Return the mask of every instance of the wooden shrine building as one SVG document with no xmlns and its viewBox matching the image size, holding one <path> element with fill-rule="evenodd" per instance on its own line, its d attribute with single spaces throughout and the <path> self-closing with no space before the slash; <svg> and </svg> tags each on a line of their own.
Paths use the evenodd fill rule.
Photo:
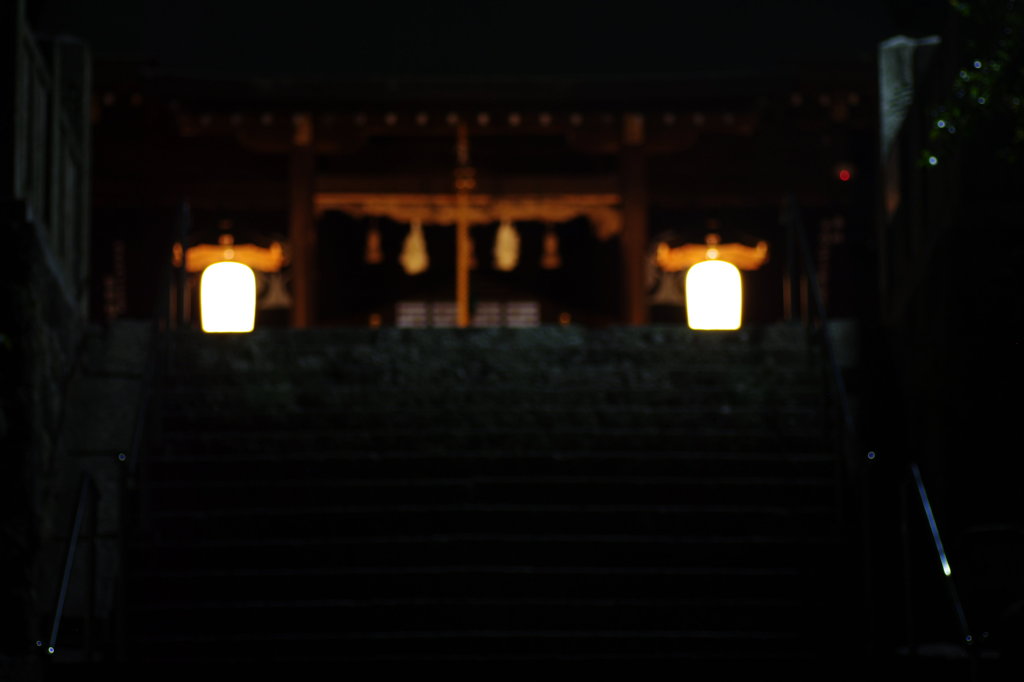
<svg viewBox="0 0 1024 682">
<path fill-rule="evenodd" d="M 781 255 L 750 278 L 747 318 L 757 322 L 781 318 L 780 270 L 785 249 L 777 219 L 783 198 L 794 194 L 807 214 L 813 235 L 822 230 L 822 263 L 826 268 L 834 250 L 857 248 L 858 236 L 870 233 L 870 183 L 876 108 L 872 73 L 853 70 L 841 76 L 763 79 L 711 75 L 690 79 L 522 79 L 497 83 L 467 80 L 307 84 L 240 81 L 210 82 L 167 75 L 122 77 L 101 85 L 94 102 L 96 144 L 106 150 L 95 171 L 97 268 L 107 276 L 95 302 L 113 315 L 144 303 L 147 286 L 124 259 L 125 252 L 153 251 L 174 229 L 175 213 L 184 200 L 191 207 L 193 243 L 216 243 L 218 230 L 234 229 L 234 241 L 285 242 L 286 266 L 263 290 L 288 309 L 289 324 L 396 324 L 399 303 L 420 302 L 438 324 L 471 324 L 478 305 L 491 306 L 492 321 L 505 319 L 507 302 L 528 302 L 534 323 L 634 324 L 677 319 L 681 280 L 658 270 L 653 256 L 657 243 L 702 243 L 708 230 L 720 230 L 724 240 L 752 246 L 763 240 Z M 422 227 L 429 265 L 413 276 L 399 266 L 414 224 Z M 505 270 L 494 265 L 495 236 L 504 222 L 513 228 L 517 248 Z M 149 225 L 145 237 L 135 225 L 140 218 Z M 845 230 L 855 236 L 839 247 Z"/>
</svg>

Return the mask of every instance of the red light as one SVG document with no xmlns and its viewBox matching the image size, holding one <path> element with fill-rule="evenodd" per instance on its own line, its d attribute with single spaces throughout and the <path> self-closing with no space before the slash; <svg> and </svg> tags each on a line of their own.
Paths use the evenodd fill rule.
<svg viewBox="0 0 1024 682">
<path fill-rule="evenodd" d="M 850 181 L 851 177 L 851 172 L 847 169 L 841 169 L 838 174 L 839 179 L 844 182 Z"/>
</svg>

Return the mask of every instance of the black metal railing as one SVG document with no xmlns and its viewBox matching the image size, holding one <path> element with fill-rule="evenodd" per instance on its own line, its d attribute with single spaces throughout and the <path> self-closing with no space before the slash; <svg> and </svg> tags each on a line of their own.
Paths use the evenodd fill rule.
<svg viewBox="0 0 1024 682">
<path fill-rule="evenodd" d="M 912 587 L 915 581 L 912 558 L 911 526 L 912 516 L 910 499 L 916 497 L 924 520 L 927 524 L 934 556 L 930 563 L 940 571 L 952 614 L 959 633 L 960 643 L 966 647 L 969 654 L 975 653 L 975 639 L 969 626 L 963 605 L 953 577 L 952 568 L 945 548 L 942 541 L 938 525 L 919 466 L 916 462 L 910 462 L 907 474 L 904 478 L 901 499 L 901 524 L 904 558 L 903 563 L 906 606 L 906 632 L 908 651 L 913 653 L 916 649 Z"/>
<path fill-rule="evenodd" d="M 86 580 L 87 588 L 84 608 L 82 649 L 86 660 L 91 660 L 94 654 L 96 614 L 96 583 L 98 516 L 99 492 L 93 477 L 86 472 L 82 478 L 64 554 L 65 559 L 47 638 L 37 640 L 36 644 L 46 655 L 51 656 L 57 652 L 60 630 L 63 623 L 72 585 L 81 537 L 87 521 L 91 521 L 91 531 L 89 535 L 89 573 Z"/>
<path fill-rule="evenodd" d="M 25 0 L 3 3 L 0 18 L 4 31 L 10 89 L 5 94 L 11 145 L 7 168 L 0 172 L 0 197 L 18 209 L 18 220 L 31 224 L 44 255 L 43 261 L 73 311 L 84 312 L 88 289 L 86 279 L 88 269 L 90 158 L 90 129 L 91 61 L 89 49 L 81 42 L 65 36 L 41 39 L 34 35 L 25 19 Z M 85 527 L 89 525 L 89 574 L 86 585 L 84 621 L 85 649 L 87 658 L 94 654 L 96 579 L 99 489 L 93 477 L 87 473 L 82 478 L 63 551 L 64 562 L 54 600 L 53 612 L 43 615 L 49 622 L 49 632 L 35 641 L 39 650 L 50 656 L 58 650 L 58 636 L 68 629 L 65 619 L 79 583 L 75 568 L 81 556 L 80 545 Z M 52 448 L 57 449 L 67 395 L 65 383 Z M 81 347 L 68 371 L 68 381 L 78 369 Z"/>
<path fill-rule="evenodd" d="M 119 503 L 116 544 L 120 567 L 114 591 L 115 607 L 113 615 L 113 655 L 122 660 L 127 656 L 127 561 L 130 538 L 137 532 L 146 530 L 148 524 L 144 458 L 153 431 L 151 417 L 155 398 L 159 393 L 160 368 L 165 354 L 165 331 L 176 324 L 175 309 L 180 309 L 180 288 L 176 291 L 175 302 L 171 300 L 173 274 L 171 264 L 172 243 L 168 241 L 166 264 L 161 268 L 157 299 L 151 320 L 147 348 L 128 450 L 117 452 Z M 92 524 L 90 566 L 86 598 L 87 606 L 84 646 L 85 660 L 91 660 L 95 653 L 95 634 L 96 550 L 98 489 L 92 475 L 84 474 L 65 552 L 65 562 L 48 637 L 37 639 L 36 644 L 46 654 L 52 656 L 58 650 L 57 641 L 73 585 L 75 558 L 87 511 L 91 511 Z M 189 213 L 187 204 L 183 204 L 174 231 L 174 242 L 187 231 Z"/>
<path fill-rule="evenodd" d="M 878 458 L 875 452 L 869 452 L 865 458 L 859 455 L 853 416 L 843 375 L 839 365 L 811 255 L 810 245 L 802 223 L 799 208 L 795 199 L 790 197 L 783 208 L 782 221 L 787 232 L 787 264 L 784 282 L 785 311 L 789 319 L 799 316 L 807 328 L 819 336 L 826 363 L 826 370 L 836 404 L 837 418 L 837 447 L 844 460 L 845 481 L 842 488 L 850 498 L 840 503 L 842 509 L 852 517 L 857 503 L 860 508 L 862 542 L 863 586 L 866 608 L 870 608 L 874 597 L 871 573 L 871 528 L 870 524 L 871 470 Z M 910 537 L 911 519 L 910 492 L 919 500 L 920 509 L 928 528 L 935 559 L 941 571 L 947 597 L 959 634 L 960 640 L 974 660 L 976 655 L 975 639 L 968 624 L 963 604 L 959 596 L 934 512 L 918 464 L 911 462 L 902 481 L 901 527 L 903 535 L 906 635 L 910 652 L 915 651 L 912 593 L 914 574 L 912 566 Z"/>
<path fill-rule="evenodd" d="M 135 519 L 136 526 L 144 525 L 146 521 L 144 500 L 137 493 L 139 489 L 140 462 L 146 446 L 148 419 L 156 389 L 156 381 L 159 375 L 158 367 L 162 357 L 162 332 L 166 324 L 166 303 L 159 304 L 151 323 L 149 342 L 133 422 L 129 448 L 116 453 L 118 472 L 118 494 L 120 505 L 117 516 L 116 544 L 120 567 L 114 590 L 115 606 L 112 638 L 115 658 L 123 658 L 125 653 L 125 621 L 127 613 L 125 595 L 126 560 L 129 539 L 133 531 L 129 526 L 128 518 Z M 92 475 L 84 474 L 65 552 L 65 563 L 48 639 L 40 639 L 35 642 L 47 655 L 53 656 L 57 650 L 57 638 L 65 613 L 65 607 L 71 590 L 75 559 L 86 507 L 92 510 L 93 524 L 90 575 L 86 585 L 87 612 L 83 650 L 87 661 L 95 655 L 95 623 L 96 559 L 97 511 L 100 494 Z"/>
<path fill-rule="evenodd" d="M 119 537 L 120 579 L 117 587 L 118 613 L 118 625 L 115 637 L 115 656 L 121 660 L 127 657 L 127 586 L 125 580 L 129 572 L 128 560 L 130 539 L 134 533 L 146 533 L 150 524 L 149 504 L 146 479 L 145 454 L 155 436 L 152 415 L 155 410 L 155 398 L 160 395 L 160 382 L 167 349 L 166 331 L 181 326 L 181 312 L 183 308 L 183 282 L 185 238 L 190 225 L 190 211 L 188 203 L 183 201 L 170 239 L 162 252 L 166 257 L 164 263 L 160 266 L 156 300 L 151 320 L 147 353 L 128 452 L 119 452 L 117 458 L 120 465 L 119 485 L 120 489 Z M 177 268 L 173 264 L 174 244 L 179 244 L 183 252 Z M 129 519 L 134 522 L 129 528 Z"/>
<path fill-rule="evenodd" d="M 782 212 L 781 221 L 786 231 L 786 264 L 783 280 L 784 311 L 786 319 L 792 319 L 799 315 L 809 332 L 813 332 L 820 338 L 828 379 L 835 401 L 839 427 L 837 435 L 837 447 L 843 453 L 848 474 L 856 469 L 854 417 L 850 405 L 846 384 L 839 364 L 834 341 L 828 323 L 828 318 L 807 235 L 803 225 L 800 209 L 795 197 L 790 196 L 785 201 Z"/>
<path fill-rule="evenodd" d="M 783 282 L 784 312 L 787 321 L 800 317 L 809 336 L 816 337 L 823 355 L 826 389 L 833 399 L 833 449 L 837 456 L 837 481 L 835 503 L 838 526 L 835 530 L 837 540 L 859 538 L 860 559 L 859 576 L 850 578 L 860 583 L 859 619 L 863 626 L 857 629 L 862 633 L 870 632 L 864 625 L 870 622 L 873 591 L 870 560 L 871 552 L 868 476 L 863 459 L 858 455 L 859 444 L 846 384 L 839 362 L 808 238 L 803 225 L 799 204 L 793 195 L 784 200 L 780 220 L 787 236 Z M 866 640 L 859 644 L 870 650 L 871 642 Z"/>
</svg>

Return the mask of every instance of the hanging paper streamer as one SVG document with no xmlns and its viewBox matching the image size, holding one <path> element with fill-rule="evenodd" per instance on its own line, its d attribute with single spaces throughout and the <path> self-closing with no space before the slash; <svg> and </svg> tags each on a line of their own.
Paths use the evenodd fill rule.
<svg viewBox="0 0 1024 682">
<path fill-rule="evenodd" d="M 364 258 L 366 263 L 372 265 L 380 264 L 384 258 L 381 245 L 382 239 L 380 231 L 375 224 L 368 230 L 366 238 L 366 245 Z"/>
<path fill-rule="evenodd" d="M 281 272 L 267 274 L 268 281 L 267 288 L 260 300 L 259 307 L 262 310 L 269 310 L 289 308 L 292 306 L 292 298 L 287 289 L 285 275 Z"/>
<path fill-rule="evenodd" d="M 407 275 L 417 275 L 427 271 L 429 264 L 429 258 L 422 228 L 421 220 L 416 219 L 411 224 L 409 233 L 404 241 L 402 251 L 399 257 L 400 263 Z"/>
<path fill-rule="evenodd" d="M 544 235 L 543 242 L 543 250 L 540 264 L 543 269 L 555 269 L 560 268 L 562 263 L 559 251 L 559 241 L 557 233 L 553 228 L 549 227 Z"/>
<path fill-rule="evenodd" d="M 511 222 L 503 219 L 498 228 L 493 249 L 493 263 L 496 270 L 508 272 L 514 269 L 518 263 L 520 248 L 520 236 Z"/>
</svg>

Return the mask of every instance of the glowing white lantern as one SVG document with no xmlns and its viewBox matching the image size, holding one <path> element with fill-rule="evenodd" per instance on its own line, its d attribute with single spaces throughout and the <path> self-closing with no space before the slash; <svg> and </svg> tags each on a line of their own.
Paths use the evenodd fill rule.
<svg viewBox="0 0 1024 682">
<path fill-rule="evenodd" d="M 200 307 L 202 328 L 204 332 L 252 332 L 254 325 L 256 302 L 256 280 L 252 269 L 239 262 L 223 261 L 208 266 L 203 272 L 200 283 Z"/>
<path fill-rule="evenodd" d="M 740 328 L 742 311 L 742 285 L 740 273 L 736 266 L 721 260 L 705 260 L 690 267 L 685 278 L 686 303 L 688 327 L 697 330 L 735 330 Z"/>
</svg>

